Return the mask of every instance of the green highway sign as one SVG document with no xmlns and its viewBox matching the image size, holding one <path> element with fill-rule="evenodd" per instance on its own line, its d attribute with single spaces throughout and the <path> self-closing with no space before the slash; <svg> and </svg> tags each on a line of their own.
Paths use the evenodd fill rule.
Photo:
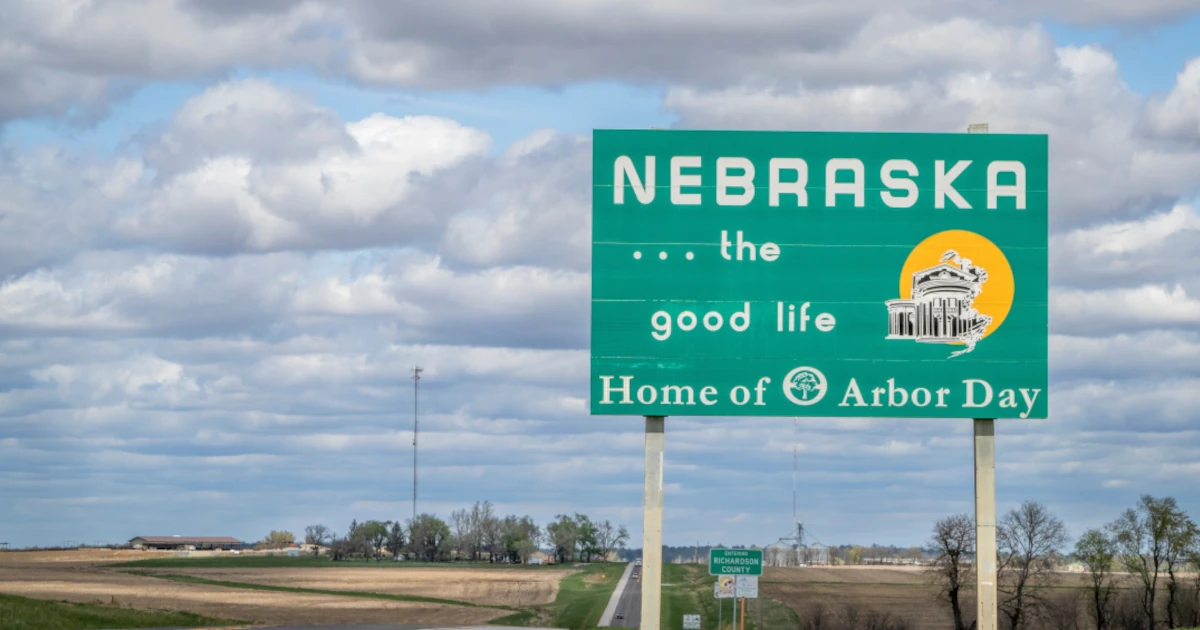
<svg viewBox="0 0 1200 630">
<path fill-rule="evenodd" d="M 710 549 L 709 562 L 709 575 L 762 575 L 762 551 L 754 549 Z"/>
<path fill-rule="evenodd" d="M 819 416 L 1045 418 L 1047 413 L 1047 233 L 1048 144 L 1045 135 L 645 130 L 596 130 L 593 137 L 593 213 L 590 412 L 608 415 Z"/>
</svg>

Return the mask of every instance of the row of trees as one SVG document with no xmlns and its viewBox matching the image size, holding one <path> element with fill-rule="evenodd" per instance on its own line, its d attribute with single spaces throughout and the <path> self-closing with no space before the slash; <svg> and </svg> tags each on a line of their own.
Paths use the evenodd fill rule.
<svg viewBox="0 0 1200 630">
<path fill-rule="evenodd" d="M 624 526 L 615 526 L 608 521 L 595 521 L 583 514 L 561 515 L 541 529 L 530 516 L 498 515 L 490 502 L 484 501 L 451 513 L 449 524 L 433 514 L 420 514 L 414 519 L 387 521 L 370 520 L 362 523 L 353 521 L 344 536 L 339 536 L 324 524 L 306 527 L 305 542 L 316 547 L 327 547 L 333 560 L 361 557 L 381 560 L 384 553 L 430 562 L 458 560 L 498 563 L 525 563 L 546 544 L 558 562 L 605 560 L 615 550 L 622 547 L 629 537 Z"/>
<path fill-rule="evenodd" d="M 1066 526 L 1042 504 L 1028 501 L 1004 515 L 997 523 L 998 604 L 1005 627 L 1014 630 L 1052 626 L 1055 619 L 1078 621 L 1078 613 L 1064 614 L 1060 589 L 1053 589 L 1053 570 L 1065 559 L 1081 563 L 1086 579 L 1086 616 L 1097 630 L 1130 628 L 1144 630 L 1200 626 L 1200 572 L 1187 577 L 1186 572 L 1200 570 L 1200 529 L 1173 498 L 1144 495 L 1139 502 L 1104 527 L 1086 530 L 1077 540 L 1069 556 L 1064 556 L 1069 540 Z M 962 594 L 974 587 L 975 523 L 970 515 L 959 514 L 937 521 L 929 547 L 936 557 L 930 571 L 940 587 L 940 598 L 950 607 L 956 630 L 973 628 L 962 605 Z M 1132 613 L 1117 596 L 1128 592 L 1137 607 Z M 1073 607 L 1077 600 L 1067 601 Z"/>
</svg>

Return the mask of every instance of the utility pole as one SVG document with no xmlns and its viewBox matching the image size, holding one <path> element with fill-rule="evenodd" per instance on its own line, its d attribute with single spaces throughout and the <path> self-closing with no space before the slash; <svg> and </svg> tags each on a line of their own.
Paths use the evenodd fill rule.
<svg viewBox="0 0 1200 630">
<path fill-rule="evenodd" d="M 411 377 L 414 383 L 414 419 L 413 442 L 413 500 L 412 523 L 415 527 L 417 514 L 418 478 L 417 458 L 418 432 L 419 422 L 418 409 L 419 387 L 420 373 L 424 370 L 418 366 L 413 368 L 413 376 Z"/>
</svg>

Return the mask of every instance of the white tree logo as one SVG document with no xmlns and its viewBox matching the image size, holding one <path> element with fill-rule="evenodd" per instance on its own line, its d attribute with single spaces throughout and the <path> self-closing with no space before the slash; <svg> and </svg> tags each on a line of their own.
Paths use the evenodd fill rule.
<svg viewBox="0 0 1200 630">
<path fill-rule="evenodd" d="M 783 388 L 785 396 L 795 405 L 807 406 L 815 404 L 823 398 L 827 390 L 827 383 L 823 374 L 817 369 L 807 366 L 794 368 L 783 380 Z"/>
</svg>

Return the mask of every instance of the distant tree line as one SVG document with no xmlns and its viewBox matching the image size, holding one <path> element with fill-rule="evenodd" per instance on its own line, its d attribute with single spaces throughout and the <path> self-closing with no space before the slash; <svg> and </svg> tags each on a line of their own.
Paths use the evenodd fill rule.
<svg viewBox="0 0 1200 630">
<path fill-rule="evenodd" d="M 606 521 L 595 521 L 583 514 L 559 515 L 551 522 L 540 528 L 530 516 L 498 515 L 490 502 L 482 501 L 451 513 L 449 523 L 432 514 L 419 514 L 415 519 L 379 521 L 352 522 L 344 535 L 339 535 L 325 525 L 311 525 L 305 528 L 305 543 L 313 546 L 315 555 L 324 547 L 332 560 L 339 561 L 355 558 L 381 560 L 386 556 L 430 562 L 469 561 L 520 564 L 528 563 L 535 553 L 544 549 L 558 562 L 589 562 L 606 560 L 614 551 L 623 547 L 629 536 L 625 527 Z M 264 540 L 282 540 L 287 532 L 273 532 Z"/>
<path fill-rule="evenodd" d="M 1004 515 L 997 523 L 998 605 L 1003 629 L 1010 630 L 1095 628 L 1099 630 L 1148 630 L 1200 627 L 1200 529 L 1172 497 L 1160 498 L 1146 495 L 1106 526 L 1085 531 L 1068 551 L 1069 536 L 1064 524 L 1040 503 L 1028 501 Z M 975 522 L 969 514 L 957 514 L 936 522 L 928 551 L 935 557 L 929 573 L 939 587 L 939 599 L 950 608 L 956 630 L 974 629 L 974 606 L 963 606 L 963 595 L 974 588 Z M 1077 563 L 1085 578 L 1084 588 L 1066 588 L 1053 573 L 1068 563 Z"/>
</svg>

